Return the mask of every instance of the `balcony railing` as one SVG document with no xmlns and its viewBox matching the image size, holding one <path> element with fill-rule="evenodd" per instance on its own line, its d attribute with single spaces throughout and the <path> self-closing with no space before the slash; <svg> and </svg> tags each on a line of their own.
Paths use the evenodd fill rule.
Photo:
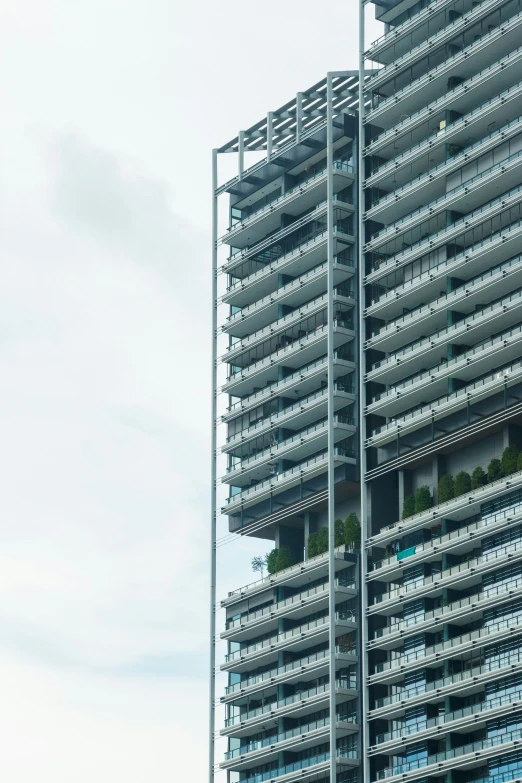
<svg viewBox="0 0 522 783">
<path fill-rule="evenodd" d="M 400 24 L 390 29 L 390 30 L 374 40 L 370 45 L 369 49 L 365 54 L 366 58 L 371 60 L 375 50 L 384 45 L 393 45 L 401 37 L 409 33 L 412 26 L 416 26 L 419 21 L 424 17 L 428 19 L 432 17 L 433 9 L 433 4 L 443 5 L 442 0 L 429 0 L 428 6 L 413 6 L 410 10 L 411 16 Z M 451 4 L 452 0 L 447 0 L 446 4 Z"/>
<path fill-rule="evenodd" d="M 327 174 L 327 167 L 325 166 L 295 187 L 288 190 L 260 208 L 250 213 L 245 219 L 234 224 L 227 228 L 227 233 L 232 233 L 238 230 L 246 228 L 254 219 L 257 219 L 264 214 L 269 213 L 274 210 L 276 206 L 296 195 L 304 191 L 318 179 Z M 346 161 L 340 160 L 334 160 L 333 165 L 334 169 L 348 173 L 353 173 L 354 167 Z"/>
<path fill-rule="evenodd" d="M 446 203 L 467 193 L 472 185 L 476 185 L 479 181 L 488 179 L 492 174 L 504 175 L 506 167 L 521 160 L 522 150 L 508 156 L 476 175 L 448 191 L 427 205 L 422 206 L 395 222 L 379 233 L 379 238 L 385 240 L 385 235 L 389 233 L 391 239 L 395 239 L 412 227 L 406 226 L 401 232 L 400 227 L 417 217 L 415 224 L 424 219 L 428 220 L 439 212 L 450 208 L 451 204 Z M 520 185 L 489 201 L 443 228 L 429 235 L 428 239 L 422 239 L 413 243 L 406 249 L 395 254 L 379 265 L 379 271 L 389 266 L 391 268 L 397 266 L 402 260 L 418 253 L 424 245 L 429 245 L 437 239 L 463 226 L 467 229 L 467 224 L 485 212 L 499 205 L 505 206 L 503 202 L 520 194 L 522 187 Z M 366 247 L 365 252 L 374 248 L 377 237 L 373 237 Z M 522 117 L 518 117 L 506 126 L 522 122 Z"/>
<path fill-rule="evenodd" d="M 282 286 L 275 291 L 257 300 L 252 304 L 233 314 L 228 316 L 226 320 L 228 324 L 240 321 L 249 316 L 263 307 L 272 303 L 294 289 L 299 289 L 312 278 L 318 276 L 327 270 L 328 262 L 324 261 L 312 269 Z M 351 263 L 339 254 L 334 257 L 334 268 L 339 267 L 350 267 Z M 352 290 L 351 295 L 354 295 Z"/>
<path fill-rule="evenodd" d="M 244 429 L 227 438 L 226 441 L 227 445 L 246 440 L 255 435 L 261 430 L 276 426 L 278 422 L 287 418 L 289 414 L 303 409 L 311 403 L 319 401 L 327 396 L 328 388 L 323 388 L 303 398 L 302 398 L 273 416 L 261 419 L 255 424 Z M 334 384 L 334 391 L 339 391 L 354 394 L 354 389 L 353 385 L 340 381 Z"/>
<path fill-rule="evenodd" d="M 427 696 L 434 691 L 439 691 L 444 688 L 466 682 L 470 679 L 473 683 L 485 674 L 490 674 L 504 669 L 511 673 L 512 666 L 522 662 L 522 650 L 512 650 L 507 661 L 503 659 L 493 660 L 480 666 L 473 667 L 457 673 L 425 683 L 416 687 L 404 689 L 387 697 L 375 700 L 375 709 L 379 709 L 400 703 L 419 696 Z"/>
<path fill-rule="evenodd" d="M 328 426 L 328 419 L 324 418 L 319 421 L 300 431 L 264 449 L 257 453 L 243 459 L 238 463 L 227 467 L 227 474 L 242 471 L 258 462 L 262 463 L 267 460 L 275 456 L 278 452 L 283 451 L 292 444 L 299 444 L 313 434 L 317 436 Z M 342 415 L 334 415 L 334 426 L 339 424 L 355 426 L 354 417 Z"/>
<path fill-rule="evenodd" d="M 225 728 L 242 723 L 265 714 L 279 710 L 285 707 L 328 692 L 330 687 L 328 682 L 305 690 L 298 691 L 290 696 L 280 700 L 276 700 L 255 709 L 225 719 Z M 336 688 L 350 690 L 357 690 L 357 680 L 354 674 L 352 677 L 341 677 L 336 679 Z"/>
<path fill-rule="evenodd" d="M 289 469 L 280 473 L 274 473 L 274 476 L 258 483 L 253 486 L 246 489 L 236 495 L 229 497 L 226 502 L 230 505 L 238 501 L 259 495 L 278 484 L 285 483 L 289 480 L 299 475 L 312 472 L 312 469 L 319 466 L 327 461 L 329 451 L 325 450 L 312 457 L 301 462 Z M 335 447 L 334 456 L 346 458 L 356 459 L 356 452 L 352 449 L 340 446 Z"/>
<path fill-rule="evenodd" d="M 253 361 L 251 364 L 226 377 L 228 381 L 243 379 L 258 371 L 264 367 L 271 366 L 278 358 L 291 351 L 295 351 L 296 347 L 302 347 L 320 337 L 325 338 L 328 326 L 326 322 L 316 326 L 302 337 L 298 337 L 288 344 L 257 361 Z M 352 319 L 337 317 L 334 320 L 334 328 L 337 327 L 353 330 L 354 324 Z"/>
<path fill-rule="evenodd" d="M 264 650 L 285 641 L 289 641 L 300 636 L 306 632 L 319 629 L 320 630 L 329 623 L 329 617 L 325 616 L 282 633 L 274 635 L 262 641 L 252 644 L 246 646 L 241 649 L 225 655 L 225 662 L 229 662 L 240 659 L 247 655 Z M 353 611 L 337 611 L 335 614 L 335 620 L 339 622 L 346 621 L 356 622 L 356 613 Z"/>
<path fill-rule="evenodd" d="M 382 110 L 395 105 L 404 97 L 419 90 L 438 76 L 442 75 L 459 62 L 468 58 L 488 46 L 496 39 L 515 29 L 522 19 L 522 11 L 505 21 L 501 21 L 490 30 L 463 49 L 434 67 L 424 74 L 393 94 L 379 102 L 377 109 Z M 369 111 L 366 116 L 366 122 L 372 122 L 377 111 Z"/>
<path fill-rule="evenodd" d="M 379 69 L 369 78 L 368 87 L 370 91 L 376 89 L 377 85 L 399 75 L 401 68 L 411 67 L 416 60 L 428 53 L 432 54 L 436 45 L 442 46 L 449 38 L 456 36 L 459 32 L 463 32 L 479 18 L 483 17 L 485 13 L 498 7 L 498 0 L 484 0 L 472 7 L 470 11 L 458 17 L 452 22 L 444 26 L 432 35 L 427 35 L 426 39 L 391 62 Z"/>
<path fill-rule="evenodd" d="M 399 397 L 403 398 L 410 392 L 410 387 L 414 387 L 420 384 L 425 388 L 429 385 L 425 382 L 436 380 L 438 376 L 443 376 L 447 373 L 453 371 L 462 364 L 469 366 L 472 362 L 484 360 L 483 353 L 491 353 L 492 349 L 498 350 L 500 348 L 518 341 L 522 336 L 522 326 L 519 325 L 499 334 L 493 338 L 483 341 L 469 350 L 453 358 L 412 376 L 403 382 L 393 385 L 388 389 L 375 395 L 368 408 L 373 407 L 375 403 L 389 401 Z M 514 299 L 522 299 L 522 291 L 512 295 Z M 503 307 L 497 307 L 502 311 Z"/>
<path fill-rule="evenodd" d="M 274 679 L 282 675 L 290 673 L 296 669 L 301 669 L 319 661 L 323 660 L 329 656 L 329 650 L 324 650 L 317 653 L 295 660 L 290 663 L 280 667 L 276 667 L 262 673 L 253 675 L 238 682 L 225 687 L 225 694 L 229 695 L 240 692 L 255 685 Z M 343 643 L 343 645 L 336 645 L 335 649 L 336 655 L 346 654 L 350 654 L 354 652 L 353 645 Z"/>
<path fill-rule="evenodd" d="M 497 105 L 502 106 L 510 96 L 516 96 L 522 87 L 522 81 L 519 81 L 492 98 L 476 107 L 447 125 L 444 129 L 435 131 L 407 149 L 395 156 L 390 160 L 383 162 L 381 166 L 373 170 L 368 179 L 368 184 L 376 175 L 385 176 L 388 168 L 391 172 L 395 170 L 400 162 L 411 157 L 417 151 L 421 152 L 424 148 L 432 150 L 436 143 L 445 144 L 445 139 L 467 125 L 471 119 L 483 112 L 493 113 Z M 372 235 L 372 241 L 390 232 L 392 227 L 388 226 Z M 423 206 L 392 224 L 399 225 L 412 216 L 424 210 Z"/>
<path fill-rule="evenodd" d="M 461 330 L 466 330 L 476 322 L 494 315 L 499 311 L 503 312 L 505 307 L 512 304 L 516 305 L 522 297 L 522 289 L 518 289 L 509 296 L 496 300 L 490 305 L 474 312 L 451 326 L 436 331 L 429 336 L 421 338 L 394 352 L 384 359 L 374 364 L 370 373 L 377 369 L 382 369 L 386 366 L 391 366 L 407 358 L 412 354 L 418 352 L 423 352 L 431 348 L 438 341 L 451 340 L 453 336 Z M 466 285 L 466 291 L 471 290 Z"/>
<path fill-rule="evenodd" d="M 507 732 L 466 744 L 450 750 L 444 751 L 395 766 L 386 768 L 377 773 L 377 780 L 382 780 L 395 775 L 404 774 L 413 770 L 431 766 L 435 764 L 439 765 L 444 762 L 480 751 L 488 748 L 492 748 L 522 738 L 522 728 L 518 730 Z"/>
<path fill-rule="evenodd" d="M 484 82 L 517 61 L 522 53 L 522 44 L 500 60 L 499 60 L 470 77 L 450 90 L 445 91 L 443 96 L 413 112 L 401 116 L 400 121 L 387 129 L 366 146 L 365 155 L 373 155 L 373 148 L 397 137 L 401 130 L 405 130 L 409 126 L 421 121 L 423 115 L 428 116 L 433 115 L 455 98 L 461 96 L 475 87 L 480 88 Z"/>
<path fill-rule="evenodd" d="M 268 737 L 242 745 L 236 749 L 225 753 L 225 759 L 229 760 L 235 758 L 260 750 L 296 737 L 300 737 L 308 733 L 330 726 L 330 718 L 327 717 L 322 719 L 306 723 L 284 732 L 272 734 Z M 356 723 L 356 712 L 337 714 L 336 723 Z"/>
<path fill-rule="evenodd" d="M 398 729 L 376 736 L 376 742 L 378 745 L 396 739 L 400 739 L 439 726 L 468 717 L 478 716 L 482 713 L 493 710 L 508 704 L 510 705 L 522 698 L 522 689 L 512 692 L 510 692 L 498 697 L 486 700 L 477 704 L 442 714 L 439 717 L 427 719 L 421 723 L 409 725 L 405 725 Z"/>
<path fill-rule="evenodd" d="M 376 597 L 373 605 L 388 601 L 399 596 L 404 596 L 410 593 L 424 588 L 430 586 L 435 590 L 439 582 L 443 581 L 456 574 L 462 574 L 464 577 L 470 570 L 489 562 L 494 561 L 510 552 L 515 552 L 522 551 L 522 541 L 516 541 L 498 548 L 477 557 L 471 558 L 464 563 L 459 564 L 433 575 L 412 583 L 398 586 Z"/>
<path fill-rule="evenodd" d="M 463 403 L 470 402 L 473 397 L 480 395 L 487 390 L 493 392 L 498 388 L 511 380 L 515 381 L 522 372 L 522 361 L 517 361 L 483 378 L 469 384 L 457 391 L 439 398 L 427 404 L 418 406 L 410 411 L 375 429 L 372 434 L 369 442 L 375 440 L 377 436 L 396 430 L 407 430 L 409 424 L 413 424 L 416 419 L 419 424 L 423 419 L 443 413 L 445 409 L 449 412 L 455 407 L 461 407 Z"/>
<path fill-rule="evenodd" d="M 330 758 L 330 753 L 326 752 L 308 758 L 248 777 L 244 779 L 244 783 L 260 783 L 269 780 L 314 766 L 328 762 Z M 357 758 L 357 749 L 346 749 L 342 748 L 337 750 L 337 758 Z"/>
<path fill-rule="evenodd" d="M 467 643 L 485 640 L 490 636 L 507 629 L 520 626 L 522 623 L 522 616 L 514 616 L 488 625 L 480 629 L 466 633 L 443 642 L 424 648 L 419 649 L 397 657 L 392 660 L 376 664 L 374 673 L 378 674 L 401 667 L 413 662 L 421 660 L 433 655 L 453 650 Z"/>
<path fill-rule="evenodd" d="M 394 203 L 397 199 L 397 194 L 410 189 L 416 184 L 431 183 L 435 177 L 451 169 L 457 168 L 469 160 L 470 152 L 478 149 L 493 139 L 499 138 L 503 139 L 507 131 L 522 123 L 522 116 L 518 116 L 461 150 L 454 156 L 423 172 L 394 190 L 372 205 L 368 212 L 381 207 L 387 203 Z M 488 177 L 501 166 L 516 160 L 520 157 L 521 151 L 505 158 L 501 163 L 493 165 L 483 172 L 474 176 L 467 181 L 457 186 L 426 206 L 422 206 L 414 213 L 408 213 L 402 220 L 408 220 L 415 214 L 426 211 L 428 215 L 436 205 L 447 200 L 461 190 L 465 192 L 466 188 L 480 180 Z M 469 215 L 456 223 L 463 222 L 469 219 Z M 442 233 L 447 229 L 442 229 L 438 234 Z M 482 209 L 489 205 L 485 205 Z"/>
</svg>

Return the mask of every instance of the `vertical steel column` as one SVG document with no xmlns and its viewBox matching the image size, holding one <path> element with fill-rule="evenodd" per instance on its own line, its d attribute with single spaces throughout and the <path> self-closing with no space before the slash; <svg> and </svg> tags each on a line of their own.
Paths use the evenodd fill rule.
<svg viewBox="0 0 522 783">
<path fill-rule="evenodd" d="M 366 543 L 368 536 L 366 472 L 366 457 L 365 444 L 366 438 L 365 415 L 365 355 L 363 350 L 365 330 L 364 316 L 365 304 L 365 292 L 364 285 L 365 269 L 363 249 L 364 245 L 364 224 L 363 215 L 365 210 L 363 181 L 364 177 L 364 159 L 365 137 L 364 121 L 365 107 L 365 0 L 359 0 L 359 118 L 358 129 L 359 133 L 358 146 L 358 263 L 359 353 L 358 371 L 359 375 L 359 423 L 360 445 L 359 451 L 361 498 L 361 543 L 360 562 L 361 616 L 360 620 L 361 634 L 361 681 L 359 685 L 362 697 L 362 747 L 363 781 L 370 781 L 368 752 L 369 746 L 369 726 L 367 718 L 369 706 L 367 681 L 368 677 L 367 650 L 368 633 L 367 594 L 367 566 Z"/>
<path fill-rule="evenodd" d="M 273 112 L 268 112 L 267 117 L 267 161 L 270 161 L 272 157 L 273 145 Z"/>
<path fill-rule="evenodd" d="M 239 131 L 238 136 L 238 179 L 241 180 L 243 176 L 244 170 L 244 145 L 245 131 Z"/>
<path fill-rule="evenodd" d="M 213 783 L 214 779 L 215 744 L 215 701 L 216 615 L 216 528 L 217 518 L 216 497 L 217 421 L 217 230 L 218 208 L 216 191 L 217 187 L 217 149 L 213 149 L 212 158 L 212 279 L 211 294 L 212 298 L 211 373 L 212 394 L 211 405 L 211 488 L 210 551 L 210 658 L 209 711 L 209 783 Z"/>
<path fill-rule="evenodd" d="M 334 548 L 335 536 L 335 451 L 334 428 L 334 326 L 334 301 L 333 297 L 334 277 L 333 264 L 334 250 L 333 181 L 333 76 L 328 72 L 327 79 L 327 311 L 328 323 L 327 346 L 328 386 L 328 513 L 329 565 L 329 676 L 330 728 L 330 782 L 335 783 L 337 766 L 336 745 L 336 696 L 335 621 L 335 552 Z"/>
<path fill-rule="evenodd" d="M 301 138 L 303 123 L 303 92 L 298 92 L 296 96 L 296 141 L 299 142 Z"/>
</svg>

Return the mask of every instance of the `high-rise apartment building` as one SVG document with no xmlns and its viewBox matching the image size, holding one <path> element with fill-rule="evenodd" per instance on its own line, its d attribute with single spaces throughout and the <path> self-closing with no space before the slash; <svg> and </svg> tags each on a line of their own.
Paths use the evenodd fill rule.
<svg viewBox="0 0 522 783">
<path fill-rule="evenodd" d="M 373 8 L 384 34 L 362 48 L 358 71 L 333 73 L 214 152 L 214 321 L 211 730 L 211 775 L 231 783 L 314 781 L 416 783 L 503 783 L 522 779 L 522 115 L 522 0 L 383 0 Z M 216 548 L 243 535 L 271 541 L 267 577 L 216 596 Z M 217 178 L 217 159 L 232 152 L 239 162 L 236 176 L 220 185 Z M 227 677 L 224 692 L 216 692 L 216 671 Z M 216 656 L 216 639 L 227 643 L 224 659 Z M 254 151 L 263 157 L 247 168 L 245 157 Z M 225 753 L 214 753 L 218 736 Z M 364 6 L 359 35 L 364 43 Z"/>
</svg>

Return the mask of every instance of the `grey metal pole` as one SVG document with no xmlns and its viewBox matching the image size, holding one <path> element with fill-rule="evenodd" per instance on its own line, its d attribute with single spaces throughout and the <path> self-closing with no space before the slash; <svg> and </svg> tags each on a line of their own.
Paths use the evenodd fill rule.
<svg viewBox="0 0 522 783">
<path fill-rule="evenodd" d="M 369 746 L 369 725 L 366 717 L 369 711 L 368 689 L 367 684 L 368 675 L 367 652 L 368 631 L 367 626 L 367 567 L 366 544 L 368 534 L 366 472 L 366 457 L 365 444 L 366 438 L 365 415 L 365 384 L 364 321 L 365 297 L 364 281 L 365 271 L 363 250 L 364 246 L 364 224 L 363 215 L 365 210 L 363 181 L 365 172 L 364 163 L 365 132 L 364 127 L 365 103 L 365 0 L 360 0 L 359 11 L 359 98 L 358 181 L 358 268 L 359 354 L 358 370 L 359 374 L 359 428 L 360 446 L 359 450 L 361 498 L 361 538 L 360 563 L 361 615 L 360 621 L 361 633 L 361 681 L 360 686 L 362 697 L 362 747 L 363 781 L 370 781 L 368 752 Z"/>
<path fill-rule="evenodd" d="M 335 507 L 335 454 L 334 421 L 334 301 L 333 297 L 334 279 L 333 261 L 334 252 L 333 177 L 333 91 L 332 74 L 328 72 L 327 79 L 327 304 L 328 329 L 327 336 L 328 397 L 328 518 L 329 560 L 329 681 L 330 721 L 330 782 L 335 783 L 337 766 L 336 743 L 336 690 L 335 627 Z"/>
<path fill-rule="evenodd" d="M 211 410 L 211 500 L 210 533 L 210 657 L 209 710 L 209 783 L 213 783 L 214 779 L 215 742 L 215 701 L 216 615 L 216 532 L 217 515 L 216 500 L 217 418 L 217 229 L 218 210 L 217 205 L 217 149 L 213 149 L 212 158 L 212 293 L 211 380 L 212 389 Z"/>
</svg>

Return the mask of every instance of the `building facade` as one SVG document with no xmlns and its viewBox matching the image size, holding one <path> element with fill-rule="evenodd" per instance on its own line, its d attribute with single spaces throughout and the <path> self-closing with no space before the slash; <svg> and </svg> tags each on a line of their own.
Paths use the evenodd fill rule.
<svg viewBox="0 0 522 783">
<path fill-rule="evenodd" d="M 359 70 L 331 73 L 213 153 L 213 376 L 210 778 L 242 783 L 309 781 L 447 783 L 506 783 L 522 778 L 522 422 L 522 117 L 522 0 L 420 0 L 389 0 L 373 7 L 384 33 L 367 47 L 361 9 Z M 217 552 L 245 536 L 264 539 L 271 550 L 258 581 L 217 594 Z M 220 185 L 217 165 L 222 159 L 238 161 L 235 175 Z"/>
</svg>

